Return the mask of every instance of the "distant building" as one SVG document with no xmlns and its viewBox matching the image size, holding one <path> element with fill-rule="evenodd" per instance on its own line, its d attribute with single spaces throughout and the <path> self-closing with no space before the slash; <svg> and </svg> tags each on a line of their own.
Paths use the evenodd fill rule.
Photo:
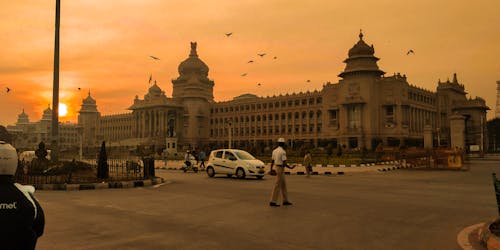
<svg viewBox="0 0 500 250">
<path fill-rule="evenodd" d="M 76 127 L 82 128 L 83 146 L 88 147 L 97 147 L 103 139 L 113 146 L 135 147 L 139 145 L 154 145 L 158 148 L 164 148 L 167 140 L 183 148 L 188 148 L 204 146 L 219 147 L 227 146 L 230 137 L 235 147 L 263 146 L 272 145 L 277 137 L 285 137 L 294 148 L 306 144 L 311 146 L 344 145 L 350 148 L 363 148 L 372 149 L 381 142 L 387 145 L 423 146 L 424 129 L 432 130 L 435 146 L 451 146 L 452 118 L 456 127 L 453 133 L 460 133 L 464 140 L 463 145 L 488 145 L 485 134 L 487 106 L 483 98 L 467 99 L 464 85 L 459 83 L 455 73 L 451 81 L 438 81 L 436 92 L 423 89 L 408 83 L 405 75 L 395 74 L 388 76 L 377 65 L 378 58 L 374 56 L 374 47 L 365 43 L 360 32 L 359 40 L 348 52 L 348 58 L 344 60 L 345 68 L 339 75 L 342 79 L 337 83 L 325 83 L 320 91 L 261 97 L 251 94 L 243 94 L 230 101 L 215 102 L 213 98 L 214 81 L 208 78 L 209 67 L 197 56 L 196 43 L 191 43 L 191 51 L 188 58 L 179 64 L 179 76 L 174 80 L 172 97 L 167 97 L 164 91 L 155 82 L 141 100 L 137 95 L 127 113 L 101 116 L 95 100 L 89 95 L 83 100 Z M 48 134 L 41 133 L 37 139 L 47 139 Z M 18 130 L 19 123 L 10 129 Z"/>
<path fill-rule="evenodd" d="M 20 150 L 33 150 L 37 148 L 39 143 L 43 142 L 49 146 L 50 140 L 52 111 L 49 106 L 43 113 L 41 120 L 37 122 L 30 122 L 29 117 L 23 110 L 21 114 L 18 115 L 18 120 L 14 126 L 7 126 L 7 130 L 14 135 L 14 141 L 13 143 L 16 148 Z M 64 123 L 60 123 L 59 129 L 60 143 L 59 143 L 61 150 L 71 149 L 77 147 L 79 142 L 79 135 L 78 124 Z"/>
</svg>

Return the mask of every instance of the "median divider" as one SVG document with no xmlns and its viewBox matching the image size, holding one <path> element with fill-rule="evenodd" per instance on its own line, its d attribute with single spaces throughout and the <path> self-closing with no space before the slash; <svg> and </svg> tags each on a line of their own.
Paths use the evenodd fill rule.
<svg viewBox="0 0 500 250">
<path fill-rule="evenodd" d="M 63 190 L 68 191 L 89 190 L 112 189 L 120 188 L 124 188 L 141 187 L 150 186 L 166 182 L 163 178 L 159 177 L 155 177 L 152 179 L 141 180 L 121 181 L 113 181 L 94 183 L 84 183 L 66 184 L 68 183 L 62 184 L 49 184 L 35 185 L 36 189 L 41 190 Z"/>
</svg>

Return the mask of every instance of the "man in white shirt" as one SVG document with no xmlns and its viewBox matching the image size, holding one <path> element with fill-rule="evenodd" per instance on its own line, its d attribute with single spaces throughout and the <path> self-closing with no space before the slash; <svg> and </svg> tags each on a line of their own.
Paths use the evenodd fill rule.
<svg viewBox="0 0 500 250">
<path fill-rule="evenodd" d="M 191 157 L 190 150 L 187 150 L 185 156 L 185 165 L 188 167 L 192 166 L 191 165 Z"/>
<path fill-rule="evenodd" d="M 284 150 L 285 140 L 284 138 L 278 138 L 278 148 L 274 149 L 272 153 L 271 172 L 273 172 L 273 166 L 276 165 L 276 180 L 272 192 L 271 197 L 270 206 L 276 207 L 281 206 L 277 204 L 278 197 L 281 191 L 282 197 L 283 205 L 293 205 L 288 199 L 286 184 L 284 173 L 284 168 L 288 166 L 286 160 L 287 160 L 286 155 L 286 151 Z"/>
</svg>

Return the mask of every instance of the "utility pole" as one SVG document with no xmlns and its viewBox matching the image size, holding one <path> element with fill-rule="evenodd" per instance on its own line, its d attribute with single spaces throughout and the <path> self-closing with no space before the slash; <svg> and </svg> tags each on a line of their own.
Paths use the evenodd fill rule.
<svg viewBox="0 0 500 250">
<path fill-rule="evenodd" d="M 53 83 L 52 119 L 51 135 L 52 139 L 51 147 L 52 149 L 51 154 L 51 158 L 54 162 L 58 162 L 59 144 L 59 118 L 58 120 L 59 113 L 58 109 L 59 103 L 59 47 L 59 41 L 60 33 L 59 35 L 60 25 L 60 0 L 56 0 L 56 6 L 55 29 L 54 60 Z"/>
<path fill-rule="evenodd" d="M 229 125 L 229 129 L 228 138 L 229 136 L 228 140 L 229 138 L 228 144 L 228 148 L 231 149 L 232 147 L 232 119 L 230 119 L 228 125 Z"/>
</svg>

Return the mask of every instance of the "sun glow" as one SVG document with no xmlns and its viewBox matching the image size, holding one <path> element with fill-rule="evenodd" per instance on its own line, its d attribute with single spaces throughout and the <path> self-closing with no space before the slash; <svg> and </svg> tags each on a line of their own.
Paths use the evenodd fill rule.
<svg viewBox="0 0 500 250">
<path fill-rule="evenodd" d="M 63 103 L 59 103 L 59 117 L 65 117 L 68 113 L 67 105 Z"/>
</svg>

